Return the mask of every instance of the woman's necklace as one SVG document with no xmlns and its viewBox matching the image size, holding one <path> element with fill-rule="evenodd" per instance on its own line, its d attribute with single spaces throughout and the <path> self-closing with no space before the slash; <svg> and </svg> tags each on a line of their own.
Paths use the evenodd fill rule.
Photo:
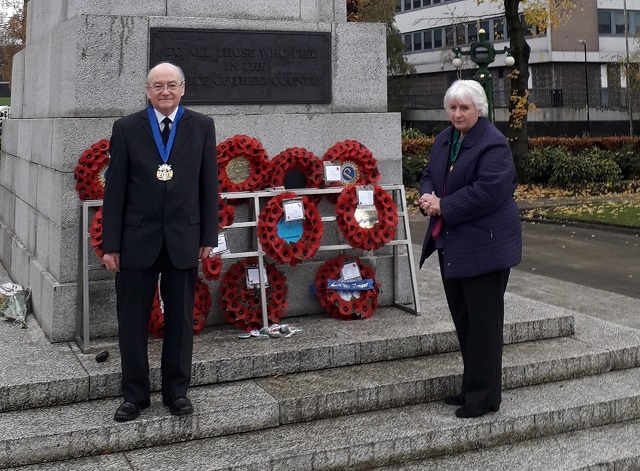
<svg viewBox="0 0 640 471">
<path fill-rule="evenodd" d="M 449 174 L 453 171 L 455 162 L 458 156 L 464 135 L 461 134 L 459 130 L 455 129 L 453 133 L 453 141 L 450 150 L 449 161 L 450 159 Z"/>
</svg>

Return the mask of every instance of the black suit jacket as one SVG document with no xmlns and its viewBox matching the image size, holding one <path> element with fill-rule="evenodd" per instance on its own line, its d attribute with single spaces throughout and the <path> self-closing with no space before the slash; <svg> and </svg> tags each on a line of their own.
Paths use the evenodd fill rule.
<svg viewBox="0 0 640 471">
<path fill-rule="evenodd" d="M 157 167 L 163 163 L 156 146 L 150 126 L 158 126 L 158 122 L 150 122 L 146 109 L 117 120 L 114 124 L 110 144 L 111 155 L 106 177 L 105 195 L 103 205 L 103 237 L 102 248 L 105 253 L 120 252 L 120 267 L 124 269 L 142 269 L 150 267 L 157 258 L 163 243 L 166 243 L 171 260 L 178 269 L 185 269 L 198 266 L 199 247 L 217 247 L 218 223 L 218 181 L 214 121 L 209 117 L 186 109 L 177 125 L 175 140 L 168 162 L 173 168 L 173 178 L 168 181 L 159 181 L 156 176 Z"/>
</svg>

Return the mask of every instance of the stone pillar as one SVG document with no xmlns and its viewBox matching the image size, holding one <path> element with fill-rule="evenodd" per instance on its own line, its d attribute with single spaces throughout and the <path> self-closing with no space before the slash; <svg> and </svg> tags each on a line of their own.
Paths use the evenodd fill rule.
<svg viewBox="0 0 640 471">
<path fill-rule="evenodd" d="M 215 118 L 218 142 L 236 134 L 247 134 L 260 140 L 271 157 L 289 147 L 304 147 L 321 157 L 335 142 L 353 138 L 367 146 L 378 160 L 383 183 L 402 183 L 399 114 L 386 113 L 386 80 L 385 33 L 384 25 L 346 23 L 346 0 L 248 0 L 243 2 L 184 0 L 31 0 L 28 4 L 27 47 L 13 58 L 12 118 L 4 123 L 0 177 L 0 259 L 15 282 L 32 287 L 34 314 L 51 342 L 74 339 L 76 313 L 79 309 L 80 201 L 75 190 L 74 169 L 82 151 L 98 140 L 109 137 L 114 119 L 143 108 L 146 104 L 144 84 L 149 60 L 149 32 L 152 27 L 197 28 L 224 30 L 289 31 L 331 32 L 332 42 L 332 102 L 328 104 L 189 106 Z M 114 335 L 116 326 L 112 277 L 102 270 L 91 271 L 91 333 L 96 336 Z M 302 313 L 303 297 L 292 304 L 292 313 Z M 391 267 L 385 275 L 390 290 Z"/>
</svg>

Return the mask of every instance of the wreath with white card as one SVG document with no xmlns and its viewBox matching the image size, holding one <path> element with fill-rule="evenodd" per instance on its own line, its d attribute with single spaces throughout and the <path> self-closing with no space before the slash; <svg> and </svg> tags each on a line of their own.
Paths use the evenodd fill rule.
<svg viewBox="0 0 640 471">
<path fill-rule="evenodd" d="M 260 283 L 260 278 L 257 274 L 258 260 L 254 257 L 239 261 L 230 266 L 221 278 L 219 293 L 219 303 L 227 321 L 239 328 L 248 332 L 268 326 L 262 326 L 262 311 Z M 266 278 L 267 282 L 265 288 L 268 320 L 272 323 L 278 323 L 280 319 L 285 313 L 288 306 L 286 278 L 273 264 L 265 263 L 266 277 L 263 273 L 262 279 Z M 257 283 L 253 282 L 256 277 Z"/>
<path fill-rule="evenodd" d="M 367 318 L 371 317 L 378 306 L 378 301 L 380 286 L 375 279 L 375 271 L 366 265 L 357 257 L 351 257 L 343 254 L 325 262 L 317 271 L 315 283 L 316 293 L 321 305 L 332 317 L 344 320 Z"/>
<path fill-rule="evenodd" d="M 313 257 L 321 245 L 324 228 L 321 216 L 314 202 L 306 196 L 299 196 L 293 192 L 285 192 L 271 198 L 267 203 L 260 214 L 257 229 L 258 239 L 267 256 L 280 263 L 294 266 Z"/>
<path fill-rule="evenodd" d="M 324 187 L 333 187 L 379 183 L 381 176 L 377 165 L 377 161 L 370 150 L 360 142 L 355 140 L 346 140 L 337 143 L 327 150 L 323 157 L 323 162 L 329 162 L 340 166 L 339 172 L 341 180 L 333 182 L 325 182 Z M 336 195 L 329 195 L 327 198 L 334 203 L 336 202 Z"/>
<path fill-rule="evenodd" d="M 226 239 L 221 232 L 219 236 L 218 246 L 221 250 L 214 249 L 209 256 L 202 260 L 201 272 L 207 280 L 211 281 L 219 279 L 222 269 L 222 261 L 221 254 L 228 249 L 225 247 L 220 247 L 222 241 L 226 246 Z M 218 229 L 221 230 L 224 228 L 233 224 L 235 215 L 234 207 L 226 202 L 222 197 L 218 196 L 219 211 L 218 209 L 219 220 Z"/>
<path fill-rule="evenodd" d="M 397 207 L 391 196 L 381 187 L 377 185 L 365 186 L 352 185 L 343 189 L 338 198 L 336 205 L 336 217 L 337 225 L 340 231 L 352 247 L 368 251 L 380 249 L 395 238 L 398 221 Z"/>
</svg>

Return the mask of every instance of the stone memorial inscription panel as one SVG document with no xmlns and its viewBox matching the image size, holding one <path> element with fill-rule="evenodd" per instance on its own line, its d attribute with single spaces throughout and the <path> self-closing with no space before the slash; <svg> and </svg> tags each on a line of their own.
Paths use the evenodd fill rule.
<svg viewBox="0 0 640 471">
<path fill-rule="evenodd" d="M 186 86 L 182 102 L 186 104 L 319 104 L 331 102 L 331 33 L 303 32 L 253 31 L 156 28 L 150 28 L 150 67 L 162 61 L 168 61 L 180 66 L 184 70 Z"/>
</svg>

